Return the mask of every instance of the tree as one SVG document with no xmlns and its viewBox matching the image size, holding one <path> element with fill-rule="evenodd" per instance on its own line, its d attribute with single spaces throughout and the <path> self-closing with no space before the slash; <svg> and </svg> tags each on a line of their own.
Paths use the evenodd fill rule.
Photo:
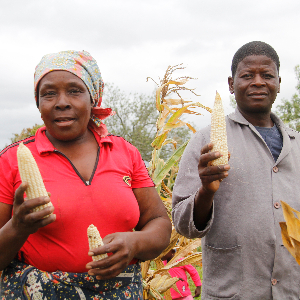
<svg viewBox="0 0 300 300">
<path fill-rule="evenodd" d="M 300 131 L 300 67 L 298 64 L 295 68 L 295 72 L 297 80 L 297 83 L 296 88 L 297 92 L 293 95 L 291 100 L 283 99 L 281 100 L 282 104 L 277 106 L 276 108 L 276 112 L 281 119 L 290 127 L 298 131 Z"/>
<path fill-rule="evenodd" d="M 11 142 L 14 143 L 18 141 L 22 140 L 28 137 L 35 135 L 36 131 L 41 127 L 45 125 L 41 125 L 35 124 L 34 126 L 30 128 L 26 128 L 22 129 L 21 133 L 19 134 L 12 134 L 15 135 L 11 138 Z"/>
<path fill-rule="evenodd" d="M 126 94 L 112 84 L 106 84 L 104 91 L 102 107 L 111 107 L 116 113 L 115 115 L 104 120 L 109 132 L 115 135 L 121 136 L 136 147 L 137 147 L 145 161 L 150 161 L 153 149 L 151 145 L 156 135 L 156 121 L 158 117 L 158 113 L 155 107 L 155 95 L 133 94 L 126 95 Z M 170 133 L 170 137 L 177 141 L 178 146 L 190 139 L 191 135 L 189 128 L 179 128 L 174 130 Z M 24 128 L 20 134 L 16 134 L 10 139 L 13 143 L 35 134 L 36 130 L 43 125 L 39 125 L 35 124 L 32 128 Z M 173 146 L 170 144 L 162 150 L 161 157 L 165 159 L 171 154 Z"/>
<path fill-rule="evenodd" d="M 156 134 L 156 121 L 158 117 L 158 113 L 155 107 L 155 95 L 133 94 L 126 95 L 126 94 L 112 84 L 106 84 L 104 91 L 103 102 L 102 107 L 111 107 L 116 113 L 115 115 L 104 120 L 109 132 L 113 134 L 121 136 L 138 148 L 144 160 L 150 162 L 153 148 L 151 146 Z M 183 143 L 191 137 L 190 129 L 186 128 L 178 128 L 171 133 L 173 139 L 175 139 L 179 145 Z M 170 145 L 163 150 L 161 155 L 165 158 L 169 156 L 172 150 L 173 145 Z"/>
</svg>

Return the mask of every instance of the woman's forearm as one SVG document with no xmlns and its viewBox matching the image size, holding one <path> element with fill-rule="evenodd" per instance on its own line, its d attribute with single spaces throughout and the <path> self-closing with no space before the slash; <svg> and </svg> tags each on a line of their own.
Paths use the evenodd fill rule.
<svg viewBox="0 0 300 300">
<path fill-rule="evenodd" d="M 134 241 L 135 245 L 134 249 L 136 249 L 135 253 L 135 257 L 143 261 L 153 259 L 160 255 L 161 252 L 169 245 L 172 228 L 171 223 L 168 217 L 157 217 L 149 222 L 143 227 L 141 231 L 137 231 L 133 232 L 135 237 Z"/>
<path fill-rule="evenodd" d="M 9 265 L 10 262 L 12 261 L 27 239 L 28 235 L 24 234 L 20 235 L 13 227 L 12 224 L 12 220 L 9 220 L 0 230 L 0 270 L 2 270 Z"/>
</svg>

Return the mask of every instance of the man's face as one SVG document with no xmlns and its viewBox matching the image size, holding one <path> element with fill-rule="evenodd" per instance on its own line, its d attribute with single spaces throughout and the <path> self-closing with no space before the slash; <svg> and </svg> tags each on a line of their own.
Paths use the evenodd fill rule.
<svg viewBox="0 0 300 300">
<path fill-rule="evenodd" d="M 272 59 L 264 55 L 253 55 L 245 57 L 238 65 L 234 78 L 230 77 L 228 78 L 229 88 L 230 92 L 235 94 L 235 97 L 238 107 L 242 114 L 265 113 L 269 113 L 279 91 L 281 78 L 279 77 L 276 65 Z"/>
</svg>

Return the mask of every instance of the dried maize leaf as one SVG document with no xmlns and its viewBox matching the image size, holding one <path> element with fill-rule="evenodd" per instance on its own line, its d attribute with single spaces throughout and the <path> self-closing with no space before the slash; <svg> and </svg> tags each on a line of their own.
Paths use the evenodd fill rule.
<svg viewBox="0 0 300 300">
<path fill-rule="evenodd" d="M 147 299 L 164 300 L 163 296 L 157 291 L 153 288 L 149 287 L 151 286 L 143 280 L 142 282 L 143 286 L 143 299 Z"/>
<path fill-rule="evenodd" d="M 195 128 L 188 123 L 185 123 L 186 126 L 191 130 L 192 130 L 193 133 L 196 133 L 196 129 L 193 129 Z"/>
<path fill-rule="evenodd" d="M 162 111 L 163 107 L 161 103 L 161 99 L 160 94 L 161 96 L 161 91 L 167 86 L 171 84 L 179 85 L 183 85 L 184 84 L 189 80 L 185 79 L 182 79 L 184 80 L 178 81 L 172 80 L 160 86 L 156 91 L 156 107 L 158 111 Z"/>
<path fill-rule="evenodd" d="M 185 265 L 192 264 L 196 263 L 202 259 L 202 253 L 194 253 L 179 261 L 177 261 L 171 264 L 169 264 L 160 269 L 155 271 L 154 273 L 160 273 L 164 270 L 168 270 L 174 267 L 184 266 Z"/>
<path fill-rule="evenodd" d="M 164 109 L 161 113 L 156 123 L 157 128 L 157 132 L 158 130 L 159 132 L 164 125 L 167 118 L 171 111 L 167 109 Z"/>
<path fill-rule="evenodd" d="M 172 298 L 170 290 L 166 290 L 168 291 L 164 292 L 164 299 L 167 300 L 172 300 Z"/>
<path fill-rule="evenodd" d="M 156 269 L 160 269 L 164 267 L 164 265 L 161 259 L 160 258 L 156 258 L 154 261 L 156 265 Z"/>
<path fill-rule="evenodd" d="M 164 132 L 156 137 L 151 144 L 152 147 L 156 149 L 160 149 L 162 146 L 167 137 L 168 133 L 168 131 L 164 131 Z"/>
<path fill-rule="evenodd" d="M 171 143 L 172 145 L 173 143 L 173 145 L 176 149 L 177 143 L 178 142 L 172 139 L 166 139 L 163 144 L 162 146 L 164 146 Z"/>
<path fill-rule="evenodd" d="M 168 98 L 170 99 L 165 99 L 162 101 L 168 105 L 183 105 L 184 103 L 188 103 L 192 102 L 192 101 L 180 99 L 172 99 Z"/>
<path fill-rule="evenodd" d="M 168 246 L 157 258 L 158 259 L 159 259 L 166 255 L 169 251 L 173 249 L 177 242 L 179 237 L 180 237 L 180 234 L 178 233 L 174 230 L 173 229 L 169 245 Z"/>
<path fill-rule="evenodd" d="M 291 207 L 286 203 L 283 201 L 281 201 L 281 203 L 283 211 L 284 218 L 286 222 L 287 227 L 288 235 L 299 242 L 300 242 L 300 220 L 296 217 L 294 213 L 297 213 L 297 211 Z"/>
<path fill-rule="evenodd" d="M 228 152 L 227 139 L 226 124 L 224 111 L 221 98 L 217 91 L 215 99 L 214 106 L 211 116 L 211 131 L 210 140 L 212 144 L 213 142 L 213 147 L 212 151 L 219 151 L 222 155 L 221 157 L 211 161 L 211 165 L 215 166 L 228 164 Z"/>
<path fill-rule="evenodd" d="M 175 282 L 171 288 L 173 289 L 182 296 L 182 295 L 178 288 L 177 287 L 176 283 Z"/>
<path fill-rule="evenodd" d="M 157 285 L 162 276 L 160 274 L 156 274 L 154 278 L 150 281 L 149 282 L 150 287 L 155 288 Z"/>
<path fill-rule="evenodd" d="M 166 280 L 170 278 L 170 275 L 168 274 L 164 274 L 164 275 L 160 277 L 158 281 L 157 280 L 155 287 L 153 284 L 152 287 L 154 288 L 160 293 L 161 293 L 160 290 L 160 286 L 161 288 L 164 284 Z M 150 285 L 151 287 L 151 282 Z"/>
<path fill-rule="evenodd" d="M 201 239 L 195 239 L 175 254 L 171 260 L 167 263 L 173 264 L 172 263 L 187 255 L 195 249 L 201 246 Z"/>
<path fill-rule="evenodd" d="M 150 264 L 150 260 L 143 262 L 141 262 L 141 268 L 142 278 L 145 279 L 146 279 L 148 272 Z"/>
<path fill-rule="evenodd" d="M 186 124 L 186 123 L 180 120 L 176 120 L 173 122 L 167 122 L 163 128 L 162 131 L 164 132 L 168 132 L 173 129 L 185 126 Z"/>
<path fill-rule="evenodd" d="M 281 233 L 283 244 L 294 258 L 296 259 L 295 250 L 289 235 L 288 234 L 287 227 L 285 222 L 280 222 L 279 224 L 281 228 Z"/>
</svg>

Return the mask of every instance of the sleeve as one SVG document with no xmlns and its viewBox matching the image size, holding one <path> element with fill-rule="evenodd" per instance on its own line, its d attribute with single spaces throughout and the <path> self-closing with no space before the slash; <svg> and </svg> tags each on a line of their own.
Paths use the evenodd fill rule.
<svg viewBox="0 0 300 300">
<path fill-rule="evenodd" d="M 191 265 L 185 265 L 185 269 L 190 275 L 196 287 L 200 286 L 202 285 L 200 277 L 198 272 L 196 268 Z"/>
<path fill-rule="evenodd" d="M 7 156 L 8 155 L 1 155 L 0 158 L 0 202 L 11 205 L 13 205 L 14 197 L 14 195 L 16 188 L 14 180 L 15 175 L 13 169 Z"/>
<path fill-rule="evenodd" d="M 181 159 L 177 176 L 173 189 L 172 204 L 172 218 L 176 231 L 182 235 L 189 238 L 202 238 L 209 230 L 213 221 L 214 209 L 213 210 L 211 218 L 203 231 L 198 231 L 194 223 L 194 201 L 196 194 L 201 186 L 201 181 L 198 172 L 198 165 L 202 147 L 209 142 L 201 132 L 197 132 L 192 138 L 186 148 Z"/>
<path fill-rule="evenodd" d="M 151 178 L 150 177 L 147 169 L 144 162 L 138 149 L 131 145 L 132 147 L 132 160 L 133 166 L 132 179 L 131 184 L 132 188 L 155 187 L 153 186 L 155 186 Z"/>
</svg>

